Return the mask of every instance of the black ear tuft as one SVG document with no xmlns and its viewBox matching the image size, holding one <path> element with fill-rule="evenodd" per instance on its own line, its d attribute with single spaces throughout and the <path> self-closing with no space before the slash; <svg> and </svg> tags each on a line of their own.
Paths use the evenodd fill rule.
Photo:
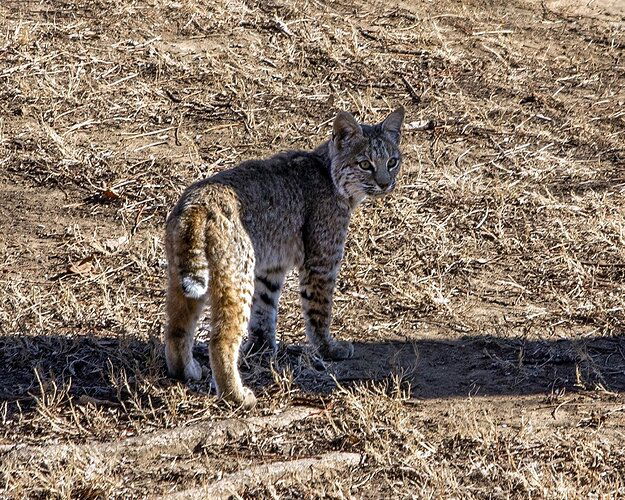
<svg viewBox="0 0 625 500">
<path fill-rule="evenodd" d="M 401 106 L 387 116 L 381 124 L 382 129 L 391 137 L 396 144 L 399 144 L 401 133 L 401 129 L 405 115 L 405 109 Z"/>
<path fill-rule="evenodd" d="M 333 139 L 337 148 L 339 150 L 344 148 L 346 144 L 362 137 L 362 129 L 351 113 L 344 111 L 342 111 L 337 114 L 333 124 Z"/>
</svg>

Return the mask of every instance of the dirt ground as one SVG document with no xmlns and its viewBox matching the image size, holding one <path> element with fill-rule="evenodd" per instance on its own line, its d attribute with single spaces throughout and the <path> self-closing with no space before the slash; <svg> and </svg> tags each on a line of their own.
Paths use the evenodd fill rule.
<svg viewBox="0 0 625 500">
<path fill-rule="evenodd" d="M 4 0 L 0 12 L 0 498 L 442 498 L 614 498 L 625 496 L 625 1 L 527 1 L 201 0 Z M 354 216 L 337 292 L 333 328 L 336 336 L 355 342 L 354 359 L 320 367 L 307 356 L 294 276 L 290 276 L 281 304 L 277 359 L 244 359 L 241 373 L 259 397 L 259 406 L 249 414 L 217 403 L 208 378 L 185 386 L 166 377 L 161 345 L 165 278 L 163 234 L 165 216 L 186 184 L 242 161 L 290 148 L 311 148 L 327 138 L 334 113 L 345 108 L 371 123 L 401 103 L 408 109 L 401 180 L 393 196 L 365 203 Z M 199 331 L 196 355 L 207 366 L 207 324 Z"/>
</svg>

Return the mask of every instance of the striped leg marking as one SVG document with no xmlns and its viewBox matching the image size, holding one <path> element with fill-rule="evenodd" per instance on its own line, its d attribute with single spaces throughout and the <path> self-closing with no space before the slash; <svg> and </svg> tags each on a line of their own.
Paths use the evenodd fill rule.
<svg viewBox="0 0 625 500">
<path fill-rule="evenodd" d="M 300 273 L 300 294 L 302 307 L 306 325 L 306 336 L 313 347 L 323 358 L 333 360 L 347 359 L 353 356 L 353 347 L 350 342 L 336 341 L 330 333 L 330 327 L 332 312 L 332 300 L 336 277 L 336 268 L 329 271 L 310 268 L 303 268 Z"/>
<path fill-rule="evenodd" d="M 276 336 L 276 329 L 278 306 L 281 291 L 285 277 L 285 271 L 278 269 L 267 272 L 259 272 L 255 278 L 255 287 L 250 320 L 248 330 L 248 336 L 243 348 L 244 354 L 254 354 L 262 352 L 269 352 L 274 355 L 277 349 Z"/>
</svg>

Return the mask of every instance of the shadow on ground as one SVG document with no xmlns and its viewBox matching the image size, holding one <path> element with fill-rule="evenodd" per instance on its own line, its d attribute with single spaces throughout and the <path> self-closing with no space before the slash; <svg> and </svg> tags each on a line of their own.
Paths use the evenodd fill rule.
<svg viewBox="0 0 625 500">
<path fill-rule="evenodd" d="M 614 392 L 625 392 L 625 336 L 587 338 L 582 340 L 543 341 L 501 338 L 490 336 L 469 336 L 458 340 L 418 340 L 407 342 L 356 343 L 354 357 L 347 361 L 326 363 L 325 372 L 314 365 L 301 346 L 291 345 L 281 350 L 275 363 L 276 369 L 292 371 L 295 385 L 305 392 L 330 394 L 338 383 L 345 386 L 359 382 L 383 380 L 398 374 L 411 385 L 413 397 L 422 399 L 496 395 L 523 395 L 601 388 Z M 22 409 L 28 408 L 41 391 L 39 380 L 55 380 L 58 386 L 69 386 L 69 394 L 114 400 L 118 396 L 111 380 L 122 372 L 134 377 L 137 373 L 166 382 L 160 342 L 85 336 L 72 337 L 56 336 L 2 336 L 0 340 L 0 402 L 19 403 Z M 257 390 L 273 383 L 268 363 L 251 359 L 242 368 L 244 379 Z M 208 364 L 206 343 L 199 343 L 195 354 L 202 363 Z M 192 386 L 202 392 L 208 392 L 210 383 L 206 380 Z"/>
<path fill-rule="evenodd" d="M 328 371 L 341 385 L 363 380 L 378 380 L 397 374 L 410 383 L 412 396 L 419 399 L 503 395 L 526 395 L 555 392 L 564 389 L 568 391 L 603 388 L 615 392 L 625 392 L 625 336 L 588 338 L 583 340 L 564 340 L 550 341 L 502 338 L 490 336 L 470 336 L 456 341 L 440 340 L 417 340 L 413 342 L 356 343 L 354 358 L 340 363 L 332 363 Z M 326 384 L 330 389 L 335 385 L 330 376 L 322 373 L 320 380 L 330 378 Z M 315 389 L 312 385 L 302 387 L 308 390 Z"/>
</svg>

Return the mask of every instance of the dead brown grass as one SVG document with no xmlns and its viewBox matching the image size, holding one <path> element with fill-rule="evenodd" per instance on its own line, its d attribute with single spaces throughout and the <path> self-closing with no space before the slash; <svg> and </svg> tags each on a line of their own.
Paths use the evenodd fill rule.
<svg viewBox="0 0 625 500">
<path fill-rule="evenodd" d="M 53 2 L 10 1 L 0 4 L 0 496 L 42 498 L 147 497 L 233 486 L 240 497 L 396 497 L 607 498 L 625 495 L 623 450 L 625 371 L 624 311 L 625 233 L 624 19 L 601 9 L 562 10 L 563 2 L 389 2 L 201 0 L 69 0 Z M 404 137 L 405 164 L 401 185 L 392 198 L 368 203 L 355 215 L 336 298 L 334 332 L 356 342 L 356 359 L 319 370 L 301 349 L 302 329 L 293 279 L 288 282 L 278 330 L 285 343 L 273 364 L 250 358 L 243 366 L 244 376 L 261 397 L 253 416 L 216 404 L 207 380 L 185 387 L 165 377 L 160 341 L 164 296 L 163 223 L 168 209 L 189 182 L 250 158 L 293 147 L 310 148 L 326 138 L 335 111 L 348 108 L 369 122 L 378 119 L 398 103 L 407 106 L 409 124 Z M 303 406 L 320 410 L 319 416 L 235 433 L 231 439 L 127 454 L 123 443 L 149 443 L 161 436 L 246 419 L 270 419 Z M 316 464 L 323 456 L 342 457 L 334 471 L 322 467 L 297 475 L 298 464 Z M 201 329 L 196 355 L 206 363 L 207 328 Z M 277 471 L 269 481 L 256 481 L 258 471 Z"/>
</svg>

